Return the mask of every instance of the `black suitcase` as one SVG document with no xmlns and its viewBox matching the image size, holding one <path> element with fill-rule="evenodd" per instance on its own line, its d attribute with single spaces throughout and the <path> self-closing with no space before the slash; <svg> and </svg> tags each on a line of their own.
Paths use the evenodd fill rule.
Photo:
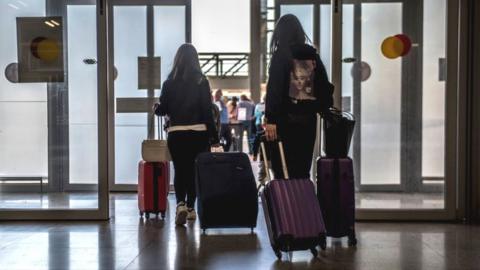
<svg viewBox="0 0 480 270">
<path fill-rule="evenodd" d="M 357 243 L 355 232 L 355 190 L 353 164 L 352 159 L 348 158 L 334 158 L 320 157 L 317 161 L 317 195 L 321 208 L 327 231 L 327 236 L 339 238 L 348 236 L 348 242 L 349 246 L 355 246 Z"/>
<path fill-rule="evenodd" d="M 207 228 L 227 228 L 244 227 L 252 229 L 256 227 L 258 210 L 258 195 L 255 180 L 249 158 L 246 153 L 202 153 L 198 155 L 196 162 L 196 174 L 197 208 L 200 222 L 200 226 L 204 233 Z"/>
</svg>

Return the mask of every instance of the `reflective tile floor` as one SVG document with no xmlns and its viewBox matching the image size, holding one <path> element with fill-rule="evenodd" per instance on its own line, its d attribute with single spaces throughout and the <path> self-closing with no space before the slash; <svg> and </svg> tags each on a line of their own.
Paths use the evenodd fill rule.
<svg viewBox="0 0 480 270">
<path fill-rule="evenodd" d="M 135 194 L 117 194 L 112 197 L 111 207 L 112 217 L 109 222 L 32 222 L 28 223 L 14 222 L 0 223 L 0 269 L 11 270 L 20 269 L 208 269 L 373 269 L 480 269 L 480 227 L 445 223 L 357 223 L 357 229 L 359 244 L 357 248 L 348 248 L 345 241 L 329 241 L 327 250 L 314 259 L 308 251 L 294 252 L 292 261 L 277 261 L 270 247 L 262 212 L 259 213 L 258 225 L 254 234 L 250 234 L 250 229 L 207 230 L 207 235 L 202 235 L 197 222 L 184 227 L 173 227 L 174 211 L 169 211 L 165 221 L 152 219 L 147 221 L 139 219 Z M 173 196 L 170 196 L 170 207 L 174 205 Z"/>
<path fill-rule="evenodd" d="M 98 208 L 98 192 L 51 192 L 37 193 L 33 192 L 27 193 L 10 192 L 10 193 L 3 192 L 0 196 L 0 209 L 76 209 L 80 208 L 85 209 L 91 208 L 96 209 Z"/>
</svg>

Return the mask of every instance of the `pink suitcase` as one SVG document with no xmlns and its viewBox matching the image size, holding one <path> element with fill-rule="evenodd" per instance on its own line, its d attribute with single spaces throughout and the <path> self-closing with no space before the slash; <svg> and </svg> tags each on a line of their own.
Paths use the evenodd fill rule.
<svg viewBox="0 0 480 270">
<path fill-rule="evenodd" d="M 288 179 L 288 173 L 285 160 L 282 143 L 279 142 L 280 153 L 284 172 L 287 179 L 279 179 L 268 181 L 261 193 L 261 199 L 270 240 L 273 249 L 278 259 L 281 259 L 282 252 L 288 252 L 291 259 L 291 252 L 298 250 L 310 250 L 316 258 L 318 252 L 316 248 L 319 245 L 322 249 L 326 249 L 326 232 L 320 207 L 315 192 L 314 185 L 310 179 Z M 262 141 L 261 147 L 263 156 L 266 157 L 265 145 Z M 267 158 L 264 158 L 266 168 L 270 175 Z"/>
</svg>

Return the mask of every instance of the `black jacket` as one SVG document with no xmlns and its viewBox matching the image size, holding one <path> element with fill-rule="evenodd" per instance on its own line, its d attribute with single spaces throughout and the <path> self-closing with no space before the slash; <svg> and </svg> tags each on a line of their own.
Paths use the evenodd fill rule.
<svg viewBox="0 0 480 270">
<path fill-rule="evenodd" d="M 265 114 L 268 123 L 276 124 L 284 119 L 288 113 L 325 113 L 333 104 L 333 96 L 334 86 L 329 82 L 325 68 L 315 48 L 306 44 L 292 46 L 288 49 L 280 48 L 272 55 L 269 71 L 269 77 L 267 85 L 267 92 Z M 300 66 L 302 71 L 310 72 L 311 76 L 308 81 L 308 87 L 305 82 L 297 87 L 305 89 L 302 94 L 295 94 L 295 90 L 290 89 L 296 84 L 292 80 L 296 78 L 295 68 Z M 295 105 L 298 100 L 301 100 L 301 106 Z M 295 97 L 307 97 L 310 99 L 297 98 Z M 297 90 L 297 93 L 303 91 Z"/>
<path fill-rule="evenodd" d="M 215 127 L 212 111 L 212 104 L 209 81 L 204 77 L 201 77 L 200 81 L 166 80 L 163 84 L 160 99 L 160 105 L 157 107 L 156 114 L 161 116 L 168 115 L 170 122 L 170 126 L 205 124 L 210 137 L 210 144 L 216 144 L 219 142 L 218 133 Z"/>
</svg>

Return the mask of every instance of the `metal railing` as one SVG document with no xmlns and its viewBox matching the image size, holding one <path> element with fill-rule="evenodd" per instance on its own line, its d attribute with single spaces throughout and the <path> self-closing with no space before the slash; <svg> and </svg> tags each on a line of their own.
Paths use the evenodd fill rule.
<svg viewBox="0 0 480 270">
<path fill-rule="evenodd" d="M 199 57 L 201 68 L 205 75 L 209 76 L 224 77 L 247 76 L 249 75 L 249 53 L 199 53 Z"/>
</svg>

